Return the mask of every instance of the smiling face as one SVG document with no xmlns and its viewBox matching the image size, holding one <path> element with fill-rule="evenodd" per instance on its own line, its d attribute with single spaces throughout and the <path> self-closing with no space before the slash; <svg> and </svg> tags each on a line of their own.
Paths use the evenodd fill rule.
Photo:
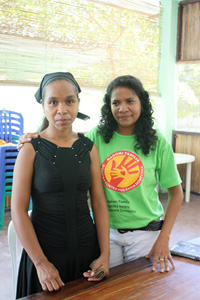
<svg viewBox="0 0 200 300">
<path fill-rule="evenodd" d="M 43 109 L 46 117 L 49 122 L 49 128 L 55 130 L 64 131 L 72 127 L 72 123 L 76 118 L 78 112 L 79 102 L 76 89 L 74 85 L 68 81 L 64 80 L 57 80 L 48 84 L 45 88 L 44 100 Z"/>
<path fill-rule="evenodd" d="M 139 98 L 136 93 L 132 89 L 125 87 L 117 87 L 112 91 L 111 98 L 111 109 L 114 119 L 117 121 L 118 125 L 117 132 L 121 134 L 129 135 L 134 134 L 134 131 L 135 125 L 139 118 L 141 114 L 142 109 L 141 102 Z"/>
</svg>

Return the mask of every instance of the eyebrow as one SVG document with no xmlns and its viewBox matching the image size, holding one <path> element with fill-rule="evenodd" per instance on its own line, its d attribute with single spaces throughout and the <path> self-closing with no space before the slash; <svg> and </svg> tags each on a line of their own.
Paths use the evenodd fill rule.
<svg viewBox="0 0 200 300">
<path fill-rule="evenodd" d="M 76 95 L 70 95 L 66 97 L 66 99 L 75 98 L 76 98 Z M 52 96 L 47 99 L 49 100 L 57 100 L 57 97 L 53 96 Z"/>
<path fill-rule="evenodd" d="M 77 95 L 70 95 L 68 96 L 66 97 L 68 98 L 77 98 Z"/>
<path fill-rule="evenodd" d="M 135 96 L 131 96 L 133 97 L 125 98 L 125 100 L 130 100 L 135 98 Z M 115 99 L 110 100 L 113 101 L 119 101 L 121 100 Z"/>
</svg>

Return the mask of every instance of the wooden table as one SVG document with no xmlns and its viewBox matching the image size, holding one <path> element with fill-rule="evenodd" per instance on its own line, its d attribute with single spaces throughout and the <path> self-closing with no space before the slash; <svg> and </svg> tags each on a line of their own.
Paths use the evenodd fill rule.
<svg viewBox="0 0 200 300">
<path fill-rule="evenodd" d="M 179 153 L 174 153 L 175 161 L 176 165 L 181 164 L 186 164 L 186 178 L 185 195 L 185 202 L 189 202 L 190 200 L 190 195 L 191 177 L 191 164 L 194 160 L 195 162 L 195 156 L 187 154 Z"/>
<path fill-rule="evenodd" d="M 171 268 L 168 273 L 160 273 L 158 267 L 155 273 L 151 271 L 152 266 L 152 262 L 150 259 L 142 258 L 136 260 L 110 269 L 110 275 L 105 279 L 98 283 L 90 282 L 83 278 L 68 283 L 60 290 L 58 292 L 48 293 L 41 292 L 34 295 L 22 298 L 24 300 L 67 300 L 71 299 L 84 300 L 115 300 L 119 299 L 156 300 L 200 300 L 200 261 L 194 261 L 190 259 L 178 257 L 174 257 L 175 269 Z"/>
</svg>

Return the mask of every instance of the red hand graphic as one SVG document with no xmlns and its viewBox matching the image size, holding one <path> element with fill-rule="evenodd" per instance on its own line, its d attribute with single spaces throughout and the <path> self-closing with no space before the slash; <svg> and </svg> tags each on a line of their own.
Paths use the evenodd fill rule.
<svg viewBox="0 0 200 300">
<path fill-rule="evenodd" d="M 128 162 L 126 164 L 126 162 L 128 158 L 129 157 L 125 156 L 119 165 L 116 168 L 116 162 L 114 159 L 112 162 L 112 166 L 110 174 L 111 175 L 111 179 L 110 184 L 114 185 L 116 187 L 118 186 L 120 182 L 129 176 L 129 174 L 132 174 L 140 172 L 138 170 L 134 170 L 136 166 L 137 166 L 140 164 L 133 159 L 132 159 Z"/>
</svg>

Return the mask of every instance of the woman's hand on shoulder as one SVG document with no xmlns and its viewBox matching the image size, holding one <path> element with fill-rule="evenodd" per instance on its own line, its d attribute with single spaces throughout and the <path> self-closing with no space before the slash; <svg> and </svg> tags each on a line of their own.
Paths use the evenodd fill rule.
<svg viewBox="0 0 200 300">
<path fill-rule="evenodd" d="M 32 138 L 34 138 L 38 137 L 38 134 L 36 133 L 27 133 L 25 134 L 21 136 L 20 135 L 19 143 L 17 147 L 18 151 L 19 150 L 25 145 L 23 144 L 30 142 Z"/>
<path fill-rule="evenodd" d="M 47 260 L 43 261 L 36 265 L 36 268 L 40 284 L 41 284 L 43 290 L 45 291 L 49 291 L 51 292 L 55 290 L 59 290 L 64 284 L 61 278 L 60 277 L 58 270 L 55 267 L 55 266 L 46 259 Z"/>
</svg>

